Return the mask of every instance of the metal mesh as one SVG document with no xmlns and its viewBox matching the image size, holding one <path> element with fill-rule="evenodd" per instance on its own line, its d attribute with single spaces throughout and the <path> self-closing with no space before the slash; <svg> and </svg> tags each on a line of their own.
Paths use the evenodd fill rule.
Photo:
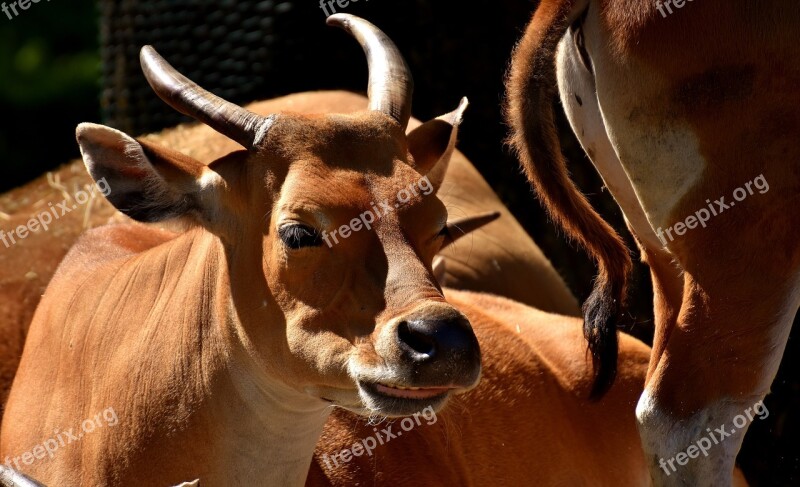
<svg viewBox="0 0 800 487">
<path fill-rule="evenodd" d="M 317 0 L 214 1 L 208 0 L 100 0 L 103 77 L 102 109 L 105 123 L 134 134 L 161 129 L 183 119 L 157 99 L 141 74 L 138 57 L 140 47 L 150 43 L 177 69 L 213 93 L 240 104 L 299 91 L 338 88 L 362 91 L 366 88 L 367 72 L 363 54 L 355 42 L 325 25 L 325 16 Z M 348 8 L 331 7 L 335 11 L 360 15 L 375 23 L 397 42 L 412 68 L 417 84 L 415 103 L 417 116 L 433 116 L 453 109 L 462 95 L 487 98 L 485 115 L 496 123 L 499 91 L 502 84 L 502 71 L 514 40 L 529 11 L 529 6 L 501 8 L 481 12 L 465 8 L 464 3 L 455 0 L 350 0 Z M 482 117 L 474 104 L 470 114 L 475 120 Z M 420 107 L 426 107 L 430 112 L 419 112 Z"/>
<path fill-rule="evenodd" d="M 291 2 L 262 1 L 248 2 L 193 0 L 160 0 L 152 1 L 119 0 L 100 2 L 103 75 L 102 109 L 106 123 L 134 134 L 158 129 L 182 121 L 181 115 L 166 107 L 153 93 L 141 73 L 138 57 L 140 46 L 151 44 L 180 71 L 214 93 L 239 103 L 262 97 L 267 86 L 267 74 L 275 70 L 275 51 L 281 47 L 276 43 L 275 26 L 292 7 Z"/>
</svg>

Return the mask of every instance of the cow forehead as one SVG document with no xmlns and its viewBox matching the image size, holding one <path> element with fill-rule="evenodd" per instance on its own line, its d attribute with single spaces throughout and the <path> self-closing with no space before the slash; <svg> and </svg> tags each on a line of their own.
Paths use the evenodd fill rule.
<svg viewBox="0 0 800 487">
<path fill-rule="evenodd" d="M 377 112 L 361 112 L 347 115 L 334 114 L 314 115 L 281 114 L 275 117 L 275 121 L 264 142 L 266 150 L 275 154 L 290 164 L 302 159 L 307 165 L 317 163 L 320 167 L 342 169 L 387 176 L 392 175 L 397 162 L 406 162 L 408 158 L 408 148 L 405 135 L 401 127 L 389 117 Z"/>
<path fill-rule="evenodd" d="M 385 115 L 375 112 L 363 112 L 349 115 L 279 115 L 266 141 L 268 151 L 277 156 L 287 167 L 281 190 L 281 202 L 305 202 L 324 207 L 349 206 L 364 206 L 368 203 L 394 199 L 399 191 L 418 182 L 423 176 L 410 166 L 406 136 L 401 127 Z"/>
<path fill-rule="evenodd" d="M 373 209 L 382 209 L 381 213 L 400 213 L 420 207 L 437 214 L 444 212 L 443 205 L 436 196 L 430 182 L 405 163 L 396 162 L 390 175 L 385 175 L 336 167 L 328 167 L 316 161 L 301 160 L 294 163 L 288 172 L 275 207 L 277 214 L 289 217 L 322 214 L 334 216 L 338 213 L 343 218 L 355 212 Z"/>
</svg>

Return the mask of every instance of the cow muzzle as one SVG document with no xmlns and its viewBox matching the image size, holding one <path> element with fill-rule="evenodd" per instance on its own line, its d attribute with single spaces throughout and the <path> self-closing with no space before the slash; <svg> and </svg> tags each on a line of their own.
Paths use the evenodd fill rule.
<svg viewBox="0 0 800 487">
<path fill-rule="evenodd" d="M 382 357 L 384 365 L 378 369 L 361 370 L 356 375 L 361 398 L 367 408 L 388 416 L 401 416 L 420 411 L 426 407 L 441 408 L 452 394 L 463 392 L 477 385 L 481 370 L 481 356 L 479 344 L 469 321 L 460 313 L 447 305 L 437 305 L 398 319 L 385 328 L 375 346 L 376 352 Z"/>
</svg>

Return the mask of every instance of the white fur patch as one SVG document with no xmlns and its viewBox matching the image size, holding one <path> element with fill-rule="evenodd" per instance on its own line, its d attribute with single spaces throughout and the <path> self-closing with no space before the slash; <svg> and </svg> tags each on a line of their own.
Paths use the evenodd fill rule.
<svg viewBox="0 0 800 487">
<path fill-rule="evenodd" d="M 621 163 L 652 229 L 668 228 L 687 215 L 674 215 L 679 202 L 702 180 L 707 164 L 701 153 L 699 139 L 690 126 L 670 113 L 665 98 L 669 92 L 669 87 L 663 77 L 648 66 L 631 56 L 623 58 L 610 51 L 611 40 L 601 26 L 599 7 L 592 3 L 584 27 L 585 44 L 595 68 L 594 80 L 599 108 L 608 138 L 618 159 Z"/>
<path fill-rule="evenodd" d="M 217 173 L 207 167 L 203 169 L 201 177 L 197 181 L 200 191 L 212 190 L 219 187 L 223 185 L 223 181 L 221 176 Z"/>
<path fill-rule="evenodd" d="M 661 248 L 658 238 L 650 224 L 641 204 L 608 136 L 598 102 L 593 76 L 583 64 L 571 30 L 560 42 L 557 54 L 557 76 L 560 95 L 564 109 L 573 131 L 594 165 L 637 236 L 651 248 Z"/>
<path fill-rule="evenodd" d="M 649 390 L 645 390 L 637 404 L 636 413 L 643 448 L 655 486 L 679 486 L 708 487 L 731 485 L 736 456 L 740 448 L 747 426 L 758 417 L 752 413 L 753 406 L 760 399 L 744 400 L 721 400 L 687 418 L 674 418 L 662 409 Z M 745 417 L 749 409 L 750 417 L 743 428 L 738 425 L 739 417 Z"/>
<path fill-rule="evenodd" d="M 262 120 L 256 128 L 255 133 L 253 145 L 256 146 L 260 145 L 263 141 L 270 129 L 273 125 L 276 117 L 273 115 Z"/>
</svg>

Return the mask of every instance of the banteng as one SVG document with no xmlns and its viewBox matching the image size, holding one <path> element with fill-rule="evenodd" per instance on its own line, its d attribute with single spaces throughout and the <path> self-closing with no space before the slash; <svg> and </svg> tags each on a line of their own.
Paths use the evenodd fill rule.
<svg viewBox="0 0 800 487">
<path fill-rule="evenodd" d="M 594 292 L 584 306 L 587 338 L 599 366 L 597 394 L 613 380 L 616 351 L 616 325 L 621 315 L 631 260 L 623 241 L 595 212 L 569 178 L 555 131 L 552 106 L 557 86 L 573 130 L 624 213 L 646 263 L 650 266 L 655 292 L 655 339 L 646 388 L 637 410 L 642 441 L 656 485 L 730 485 L 735 459 L 748 426 L 733 428 L 731 421 L 765 397 L 775 376 L 800 299 L 800 223 L 795 201 L 800 193 L 798 170 L 800 127 L 800 50 L 796 41 L 800 26 L 796 1 L 697 1 L 666 17 L 659 12 L 662 2 L 543 0 L 514 55 L 508 83 L 508 117 L 514 131 L 512 141 L 544 205 L 565 232 L 592 253 L 600 269 Z M 685 450 L 709 429 L 727 425 L 728 436 L 704 456 L 664 468 L 664 461 Z"/>
</svg>

